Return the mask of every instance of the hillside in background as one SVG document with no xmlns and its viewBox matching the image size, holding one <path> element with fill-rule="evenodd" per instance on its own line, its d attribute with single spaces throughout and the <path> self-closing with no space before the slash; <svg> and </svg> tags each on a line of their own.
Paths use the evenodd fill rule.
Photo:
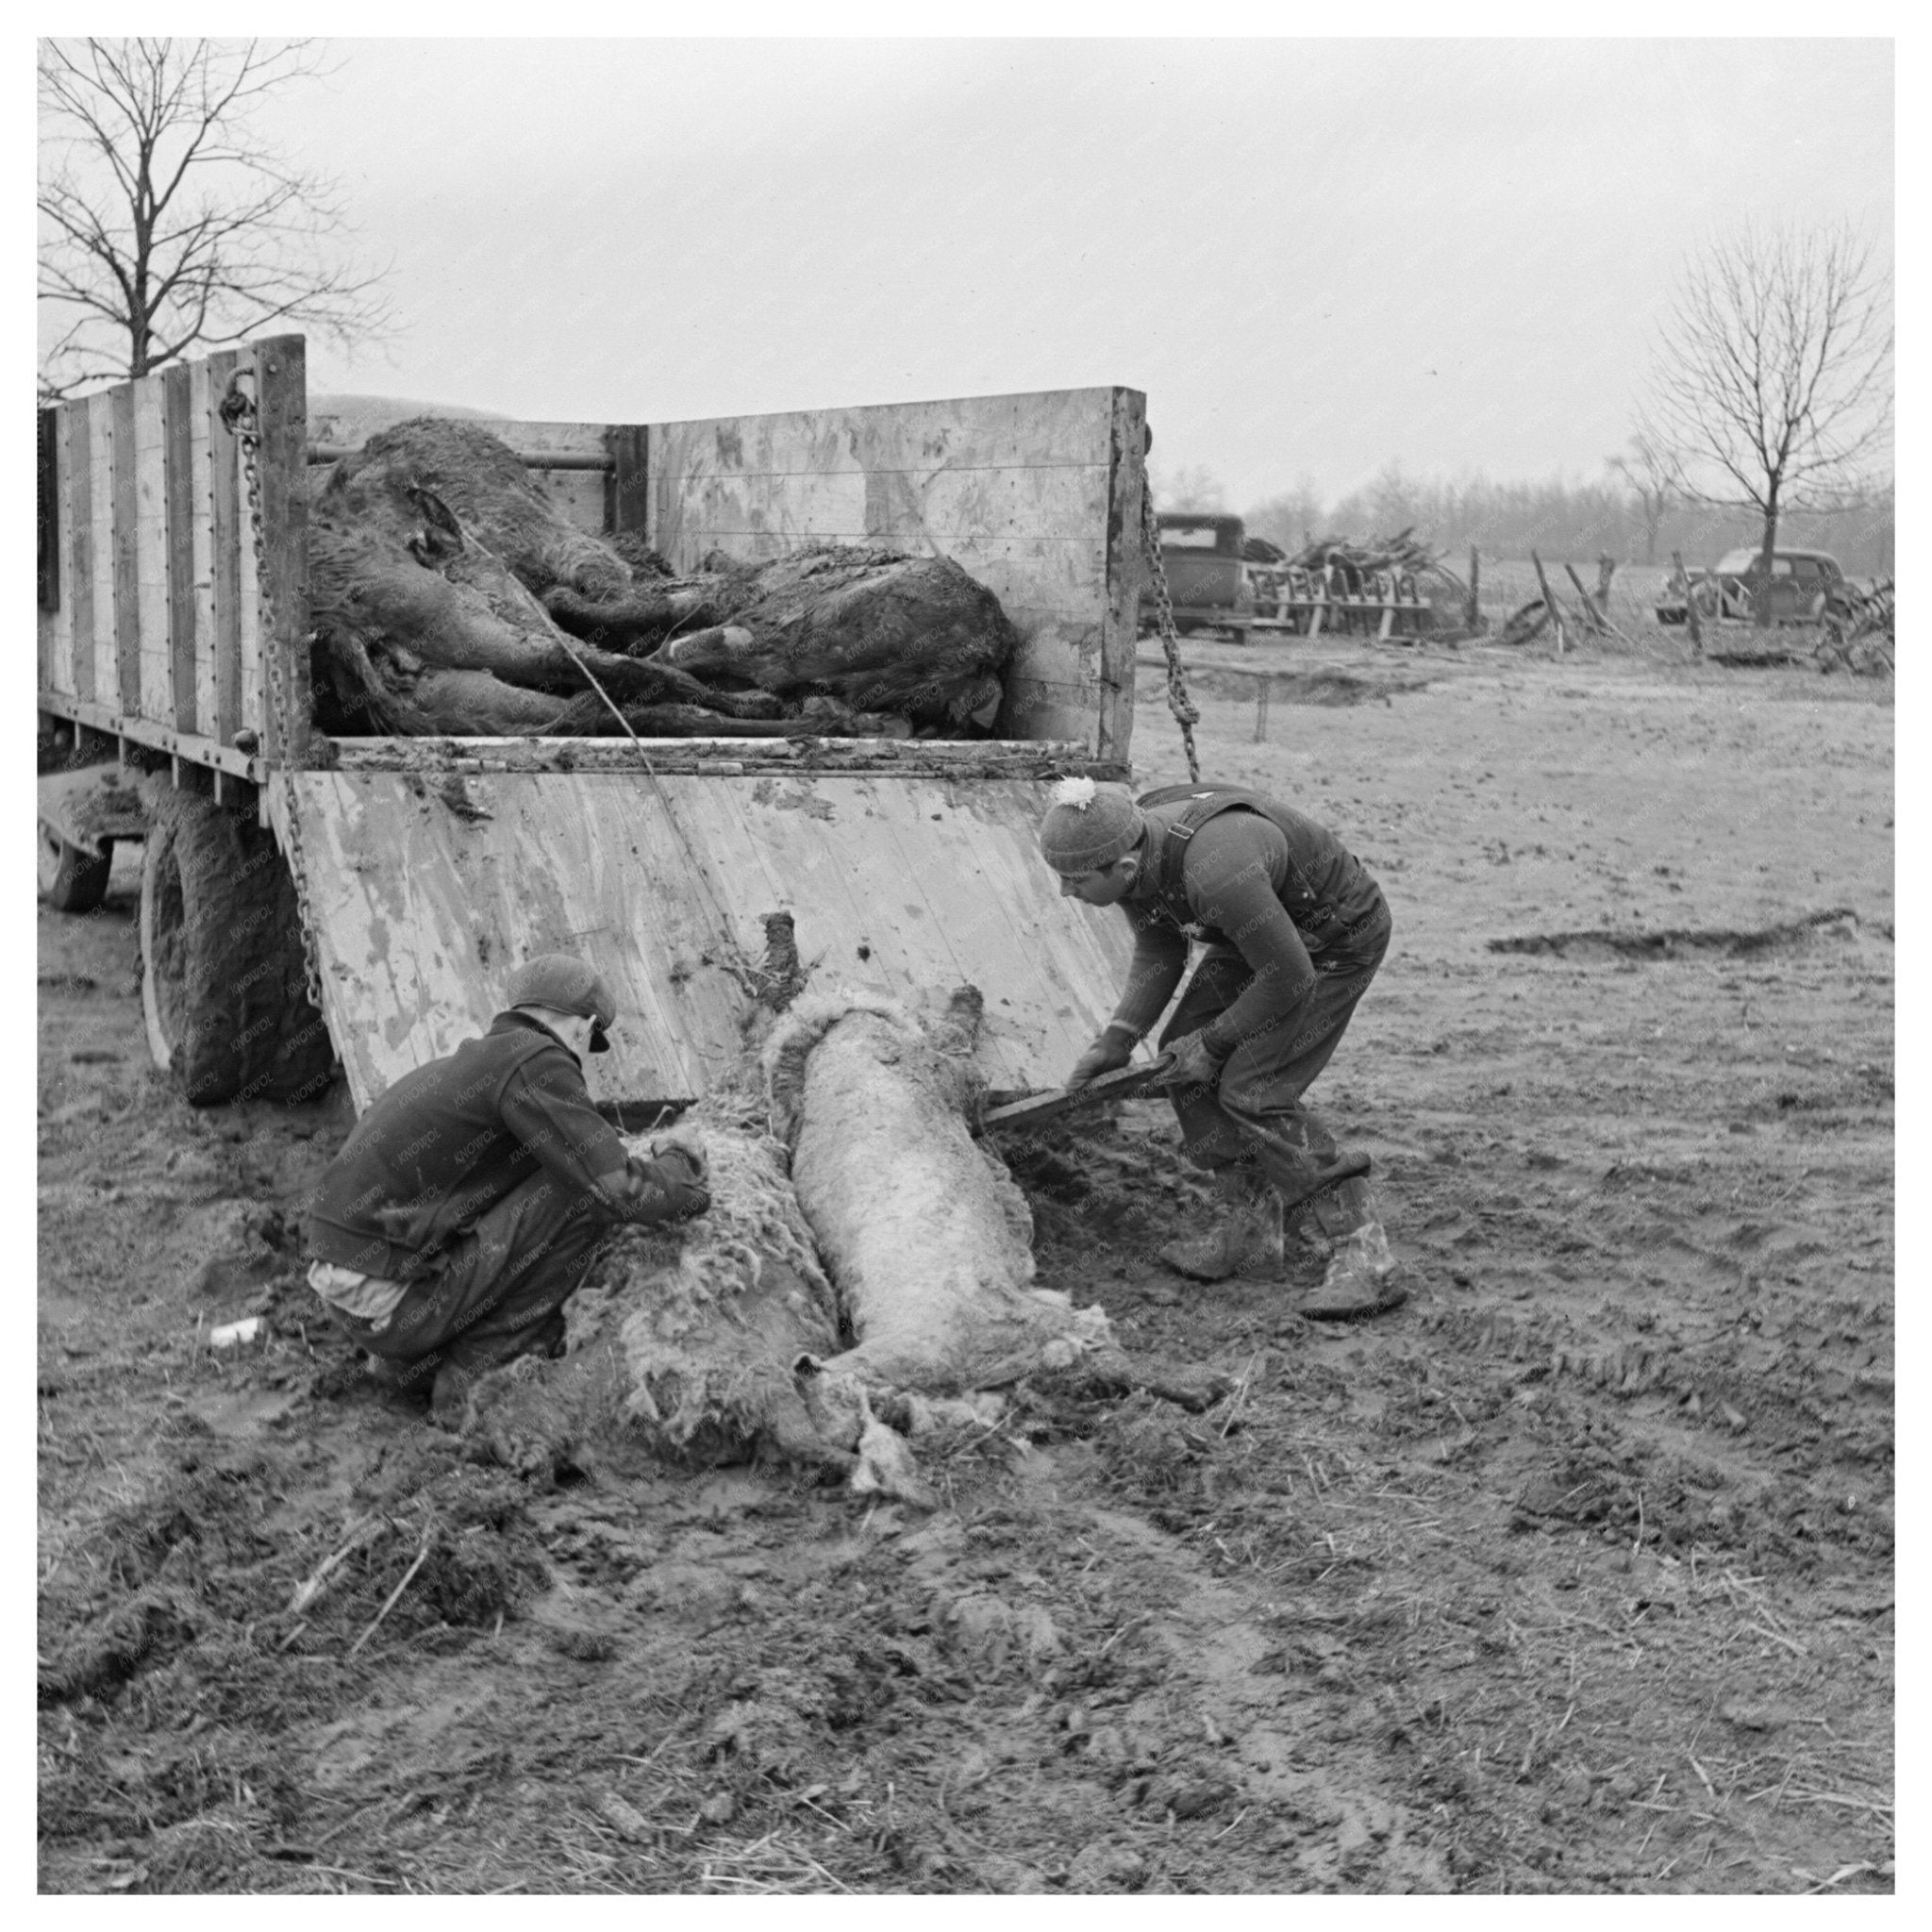
<svg viewBox="0 0 1932 1932">
<path fill-rule="evenodd" d="M 505 421 L 504 413 L 466 406 L 364 393 L 311 393 L 308 400 L 310 418 L 325 416 L 347 418 L 372 425 L 369 433 L 424 414 L 466 420 Z"/>
</svg>

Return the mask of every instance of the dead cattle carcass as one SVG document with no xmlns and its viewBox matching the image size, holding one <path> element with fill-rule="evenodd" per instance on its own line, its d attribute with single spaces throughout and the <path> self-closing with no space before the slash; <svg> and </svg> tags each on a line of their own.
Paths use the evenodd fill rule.
<svg viewBox="0 0 1932 1932">
<path fill-rule="evenodd" d="M 325 728 L 356 735 L 567 735 L 625 729 L 611 712 L 620 708 L 641 736 L 666 725 L 651 709 L 665 705 L 702 708 L 709 715 L 769 714 L 776 708 L 760 694 L 750 705 L 718 694 L 688 674 L 566 638 L 525 582 L 480 533 L 490 519 L 466 520 L 425 476 L 444 481 L 459 467 L 445 432 L 464 425 L 432 422 L 399 425 L 336 464 L 312 498 L 309 515 L 309 596 L 319 716 Z M 494 507 L 498 531 L 519 521 L 525 531 L 525 555 L 537 554 L 536 531 L 547 522 L 555 526 L 555 555 L 567 554 L 575 534 L 555 508 L 534 495 L 521 463 L 495 439 L 472 427 L 460 444 L 472 459 L 459 501 Z"/>
<path fill-rule="evenodd" d="M 904 716 L 915 726 L 944 736 L 966 735 L 973 726 L 991 728 L 1003 694 L 1002 675 L 1019 640 L 993 593 L 948 558 L 916 558 L 895 551 L 819 545 L 750 570 L 732 570 L 712 580 L 706 605 L 718 621 L 699 635 L 671 638 L 655 658 L 709 679 L 739 679 L 785 696 L 822 692 L 856 714 Z"/>
<path fill-rule="evenodd" d="M 723 558 L 686 580 L 634 568 L 615 547 L 571 524 L 508 446 L 477 425 L 425 417 L 383 432 L 336 464 L 313 497 L 309 520 L 311 608 L 321 723 L 333 732 L 401 734 L 873 735 L 976 736 L 991 727 L 1017 636 L 993 594 L 949 559 L 822 545 L 756 567 Z"/>
<path fill-rule="evenodd" d="M 995 1152 L 972 1138 L 966 1120 L 979 1090 L 971 1059 L 978 1021 L 978 996 L 963 990 L 938 1023 L 923 1024 L 895 1004 L 860 996 L 813 999 L 782 1021 L 763 1051 L 764 1100 L 709 1100 L 694 1111 L 710 1149 L 712 1210 L 678 1233 L 620 1234 L 570 1309 L 570 1351 L 561 1362 L 524 1364 L 477 1385 L 467 1427 L 501 1459 L 527 1469 L 663 1454 L 711 1460 L 762 1454 L 841 1472 L 858 1487 L 929 1501 L 912 1459 L 923 1428 L 998 1416 L 1002 1390 L 1039 1374 L 1123 1390 L 1137 1380 L 1099 1307 L 1075 1308 L 1065 1294 L 1035 1285 L 1029 1209 Z"/>
</svg>

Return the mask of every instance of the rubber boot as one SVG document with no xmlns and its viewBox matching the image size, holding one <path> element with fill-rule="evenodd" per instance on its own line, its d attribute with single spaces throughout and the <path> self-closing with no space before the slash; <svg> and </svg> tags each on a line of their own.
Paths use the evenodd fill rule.
<svg viewBox="0 0 1932 1932">
<path fill-rule="evenodd" d="M 1321 1285 L 1300 1304 L 1299 1313 L 1315 1320 L 1352 1320 L 1385 1312 L 1404 1305 L 1408 1293 L 1397 1278 L 1397 1266 L 1366 1180 L 1351 1180 L 1321 1198 L 1318 1221 L 1337 1241 Z"/>
<path fill-rule="evenodd" d="M 1215 1188 L 1226 1207 L 1214 1226 L 1200 1234 L 1176 1240 L 1159 1250 L 1159 1258 L 1177 1272 L 1192 1279 L 1214 1283 L 1235 1274 L 1262 1275 L 1279 1271 L 1285 1254 L 1281 1198 L 1256 1167 L 1245 1165 L 1215 1171 Z"/>
</svg>

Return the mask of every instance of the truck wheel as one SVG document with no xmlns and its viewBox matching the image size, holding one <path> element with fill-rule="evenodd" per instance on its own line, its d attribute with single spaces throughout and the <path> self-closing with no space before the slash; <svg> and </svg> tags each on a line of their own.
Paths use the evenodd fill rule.
<svg viewBox="0 0 1932 1932">
<path fill-rule="evenodd" d="M 105 897 L 111 870 L 111 848 L 102 857 L 68 841 L 43 823 L 38 828 L 38 889 L 57 910 L 81 914 L 94 910 Z"/>
<path fill-rule="evenodd" d="M 307 1000 L 298 915 L 291 877 L 274 840 L 249 814 L 225 811 L 194 793 L 161 791 L 144 849 L 140 918 L 143 1010 L 151 1058 L 181 1087 L 192 1105 L 211 1106 L 246 1098 L 287 1100 L 317 1095 L 329 1078 L 333 1057 L 325 1021 Z"/>
</svg>

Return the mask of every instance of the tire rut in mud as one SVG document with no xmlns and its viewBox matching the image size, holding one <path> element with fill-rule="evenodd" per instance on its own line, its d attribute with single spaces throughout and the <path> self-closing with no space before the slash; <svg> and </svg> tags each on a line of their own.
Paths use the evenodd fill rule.
<svg viewBox="0 0 1932 1932">
<path fill-rule="evenodd" d="M 1492 954 L 1547 956 L 1584 959 L 1612 958 L 1660 960 L 1711 954 L 1740 957 L 1796 948 L 1818 939 L 1856 937 L 1862 928 L 1858 914 L 1851 908 L 1836 908 L 1756 928 L 1674 928 L 1651 931 L 1605 928 L 1492 939 L 1485 942 Z M 1890 928 L 1878 925 L 1873 929 L 1890 939 Z"/>
</svg>

